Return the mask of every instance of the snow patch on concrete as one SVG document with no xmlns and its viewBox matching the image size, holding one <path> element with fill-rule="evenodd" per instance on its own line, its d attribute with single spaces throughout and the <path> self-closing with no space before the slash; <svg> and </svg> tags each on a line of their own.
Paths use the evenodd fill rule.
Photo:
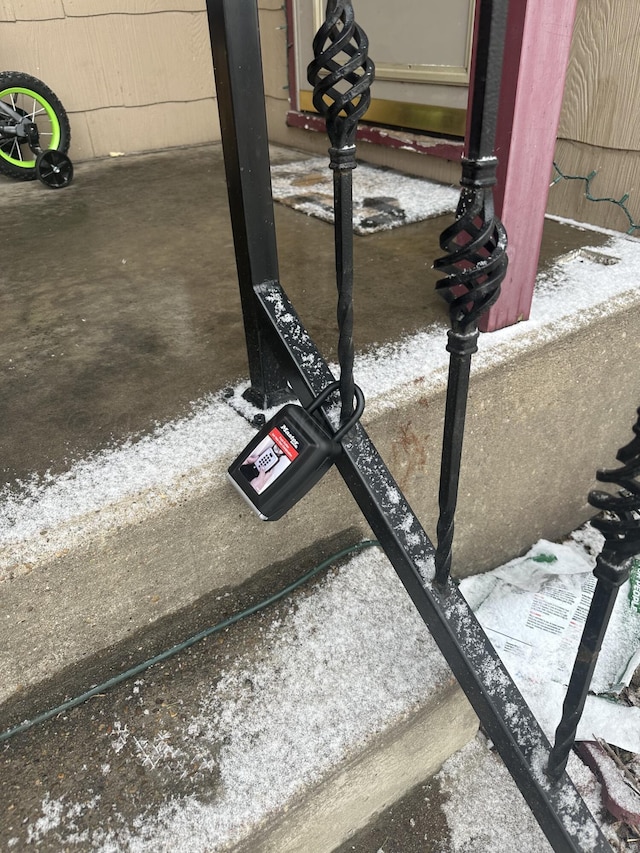
<svg viewBox="0 0 640 853">
<path fill-rule="evenodd" d="M 446 797 L 443 808 L 450 831 L 450 848 L 446 853 L 466 853 L 470 851 L 490 851 L 494 853 L 545 853 L 552 849 L 507 770 L 484 736 L 480 734 L 445 763 L 437 778 Z M 618 839 L 612 827 L 604 824 L 604 813 L 601 803 L 600 786 L 589 769 L 573 754 L 569 758 L 568 772 L 575 786 L 611 843 Z M 589 849 L 591 845 L 585 844 L 584 849 Z"/>
<path fill-rule="evenodd" d="M 459 188 L 423 179 L 402 175 L 397 172 L 359 163 L 353 190 L 353 227 L 356 234 L 368 234 L 397 227 L 455 211 L 460 194 Z M 299 211 L 332 223 L 334 219 L 333 202 L 334 198 L 333 175 L 327 168 L 328 160 L 324 156 L 290 163 L 280 163 L 271 167 L 273 198 Z"/>
<path fill-rule="evenodd" d="M 309 595 L 298 597 L 295 608 L 265 625 L 258 646 L 249 655 L 233 660 L 218 682 L 203 694 L 199 707 L 183 722 L 181 739 L 161 731 L 153 741 L 137 742 L 116 719 L 111 748 L 129 751 L 131 758 L 146 767 L 162 765 L 164 771 L 178 775 L 206 757 L 214 798 L 204 804 L 194 797 L 170 799 L 155 816 L 147 816 L 120 833 L 93 832 L 89 847 L 102 851 L 197 853 L 223 849 L 253 833 L 261 823 L 295 803 L 297 798 L 348 759 L 356 757 L 376 736 L 408 715 L 451 678 L 447 665 L 384 554 L 376 549 L 361 553 L 326 577 Z M 41 817 L 34 818 L 34 830 L 40 840 L 53 830 L 62 847 L 70 840 L 66 818 L 72 804 L 44 798 Z"/>
<path fill-rule="evenodd" d="M 222 481 L 233 456 L 254 434 L 248 424 L 216 396 L 196 404 L 192 415 L 158 427 L 153 433 L 96 454 L 75 464 L 66 472 L 55 477 L 47 476 L 18 484 L 17 488 L 0 490 L 0 582 L 27 572 L 38 561 L 71 549 L 83 540 L 102 531 L 133 523 L 143 517 L 159 512 L 187 497 L 202 493 L 213 484 Z"/>
<path fill-rule="evenodd" d="M 201 493 L 223 477 L 228 463 L 254 433 L 247 422 L 256 412 L 240 396 L 245 383 L 234 392 L 230 407 L 218 394 L 194 403 L 193 415 L 160 426 L 151 434 L 80 461 L 58 477 L 46 476 L 0 491 L 0 582 L 29 571 L 35 564 L 74 547 L 96 534 L 156 514 L 177 501 Z M 570 253 L 539 277 L 530 320 L 481 337 L 479 351 L 472 361 L 475 374 L 508 362 L 527 349 L 556 340 L 578 330 L 594 320 L 637 305 L 639 297 L 637 283 L 640 266 L 640 240 L 618 234 L 602 246 Z M 447 375 L 446 327 L 434 325 L 411 337 L 357 357 L 354 376 L 368 398 L 363 423 L 385 411 L 445 388 Z"/>
<path fill-rule="evenodd" d="M 478 353 L 472 359 L 472 372 L 476 374 L 511 361 L 521 352 L 559 339 L 580 329 L 593 322 L 637 304 L 640 299 L 638 291 L 638 271 L 640 267 L 640 240 L 619 234 L 602 246 L 585 248 L 562 257 L 538 277 L 529 320 L 492 333 L 480 336 Z M 357 357 L 355 367 L 356 380 L 367 396 L 367 413 L 371 416 L 414 398 L 442 390 L 446 387 L 449 355 L 446 351 L 447 328 L 444 324 L 434 325 L 402 341 L 385 345 L 374 352 Z"/>
</svg>

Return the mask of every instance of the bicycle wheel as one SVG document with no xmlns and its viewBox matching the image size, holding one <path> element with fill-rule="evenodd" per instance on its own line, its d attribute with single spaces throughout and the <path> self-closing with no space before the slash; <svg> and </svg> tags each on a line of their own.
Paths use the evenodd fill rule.
<svg viewBox="0 0 640 853">
<path fill-rule="evenodd" d="M 51 149 L 66 153 L 69 147 L 71 134 L 67 115 L 59 99 L 41 80 L 21 72 L 0 72 L 0 99 L 22 117 L 27 117 L 37 125 L 41 148 L 46 151 Z M 15 178 L 26 180 L 33 180 L 37 178 L 36 165 L 37 155 L 31 151 L 26 140 L 0 135 L 0 172 Z M 5 117 L 0 112 L 0 124 L 16 124 L 14 120 Z"/>
</svg>

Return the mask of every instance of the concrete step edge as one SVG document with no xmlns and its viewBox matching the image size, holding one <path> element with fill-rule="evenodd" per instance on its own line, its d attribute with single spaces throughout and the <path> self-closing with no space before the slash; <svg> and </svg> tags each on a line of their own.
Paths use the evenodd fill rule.
<svg viewBox="0 0 640 853">
<path fill-rule="evenodd" d="M 242 842 L 229 848 L 234 853 L 330 853 L 384 809 L 399 799 L 415 785 L 436 773 L 447 759 L 470 741 L 478 731 L 478 719 L 458 686 L 453 679 L 437 685 L 427 701 L 405 720 L 375 737 L 364 750 L 354 755 L 326 778 L 306 789 L 296 802 L 285 807 L 266 824 L 256 826 Z"/>
</svg>

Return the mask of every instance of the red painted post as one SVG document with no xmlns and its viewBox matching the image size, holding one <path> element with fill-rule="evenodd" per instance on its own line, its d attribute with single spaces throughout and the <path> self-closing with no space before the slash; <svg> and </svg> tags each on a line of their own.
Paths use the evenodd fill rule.
<svg viewBox="0 0 640 853">
<path fill-rule="evenodd" d="M 481 331 L 492 331 L 528 318 L 533 294 L 563 95 L 577 0 L 513 0 L 509 5 L 506 42 L 496 138 L 496 154 L 499 159 L 498 182 L 494 195 L 497 212 L 506 227 L 509 241 L 509 267 L 499 300 L 480 321 Z"/>
</svg>

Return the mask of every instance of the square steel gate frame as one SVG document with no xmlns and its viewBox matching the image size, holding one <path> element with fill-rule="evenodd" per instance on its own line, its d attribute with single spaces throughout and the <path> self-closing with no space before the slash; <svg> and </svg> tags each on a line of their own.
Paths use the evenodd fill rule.
<svg viewBox="0 0 640 853">
<path fill-rule="evenodd" d="M 611 848 L 565 771 L 553 782 L 546 772 L 552 747 L 452 578 L 435 580 L 435 549 L 363 427 L 358 423 L 345 438 L 336 466 L 469 701 L 556 853 L 611 853 Z M 206 0 L 213 55 L 221 130 L 251 380 L 250 400 L 263 409 L 291 397 L 291 388 L 302 404 L 307 406 L 335 377 L 310 337 L 279 282 L 257 6 L 256 0 Z"/>
</svg>

